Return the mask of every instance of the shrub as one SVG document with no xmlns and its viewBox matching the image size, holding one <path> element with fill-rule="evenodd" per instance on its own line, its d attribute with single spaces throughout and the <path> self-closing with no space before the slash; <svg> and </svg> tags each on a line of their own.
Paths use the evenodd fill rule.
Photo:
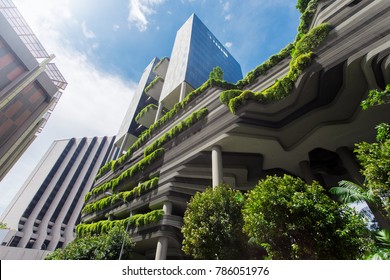
<svg viewBox="0 0 390 280">
<path fill-rule="evenodd" d="M 138 123 L 141 118 L 148 112 L 153 109 L 157 110 L 158 108 L 159 107 L 154 104 L 149 104 L 140 111 L 135 118 L 135 121 Z"/>
<path fill-rule="evenodd" d="M 137 173 L 142 171 L 160 158 L 164 155 L 164 150 L 165 149 L 161 148 L 156 150 L 152 153 L 141 160 L 123 172 L 117 177 L 97 187 L 96 187 L 86 194 L 84 200 L 87 201 L 92 197 L 105 192 L 106 191 L 110 190 L 114 192 L 121 182 L 132 177 Z"/>
<path fill-rule="evenodd" d="M 243 210 L 244 222 L 244 231 L 260 245 L 266 248 L 270 258 L 275 259 L 351 259 L 362 258 L 371 250 L 373 243 L 366 222 L 355 210 L 344 205 L 340 205 L 327 196 L 324 189 L 315 181 L 312 185 L 308 185 L 300 179 L 285 174 L 284 177 L 270 176 L 263 180 L 259 181 L 258 185 L 249 193 Z"/>
<path fill-rule="evenodd" d="M 244 200 L 242 194 L 238 191 L 232 190 L 224 184 L 213 189 L 209 188 L 202 193 L 197 193 L 191 200 L 184 215 L 184 223 L 182 229 L 183 237 L 184 237 L 182 250 L 196 259 L 234 259 L 245 258 L 247 239 L 242 232 L 242 226 L 243 222 L 241 212 Z"/>
<path fill-rule="evenodd" d="M 113 228 L 117 226 L 125 229 L 129 224 L 129 227 L 135 227 L 142 226 L 158 222 L 163 216 L 165 212 L 161 209 L 157 209 L 145 214 L 137 214 L 121 220 L 104 220 L 89 224 L 81 224 L 77 225 L 76 229 L 77 237 L 83 237 L 85 236 L 106 233 Z"/>
</svg>

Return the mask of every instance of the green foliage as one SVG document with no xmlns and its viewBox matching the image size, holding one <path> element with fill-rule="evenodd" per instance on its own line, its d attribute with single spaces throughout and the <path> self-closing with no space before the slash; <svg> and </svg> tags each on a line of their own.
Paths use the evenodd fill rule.
<svg viewBox="0 0 390 280">
<path fill-rule="evenodd" d="M 156 76 L 149 84 L 145 89 L 144 91 L 147 92 L 151 90 L 159 81 L 164 82 L 163 78 L 159 77 L 161 76 Z"/>
<path fill-rule="evenodd" d="M 339 187 L 332 187 L 329 191 L 330 193 L 335 195 L 342 203 L 357 203 L 366 202 L 375 203 L 375 199 L 374 199 L 372 190 L 368 190 L 365 188 L 352 182 L 344 180 L 343 180 L 339 182 Z"/>
<path fill-rule="evenodd" d="M 169 60 L 167 61 L 171 60 L 167 57 L 162 57 L 164 58 L 160 59 L 160 61 L 154 66 L 153 71 L 157 71 L 156 70 L 165 60 Z"/>
<path fill-rule="evenodd" d="M 284 48 L 277 54 L 273 55 L 266 61 L 260 65 L 258 66 L 253 70 L 247 73 L 246 77 L 245 77 L 241 80 L 237 82 L 237 88 L 241 89 L 255 81 L 256 79 L 257 78 L 261 76 L 266 74 L 268 70 L 272 68 L 284 59 L 290 56 L 292 50 L 294 45 L 293 44 L 289 44 Z"/>
<path fill-rule="evenodd" d="M 123 172 L 117 177 L 93 189 L 85 195 L 84 201 L 86 202 L 93 196 L 109 191 L 113 192 L 117 189 L 121 182 L 132 177 L 136 174 L 143 171 L 147 167 L 156 161 L 164 155 L 164 150 L 165 149 L 161 148 L 156 150 L 152 153 L 150 155 L 146 156 L 141 160 Z"/>
<path fill-rule="evenodd" d="M 174 107 L 163 116 L 159 119 L 140 135 L 136 142 L 130 147 L 126 154 L 117 159 L 112 165 L 112 169 L 114 170 L 131 158 L 132 154 L 145 144 L 148 140 L 152 138 L 153 134 L 166 124 L 171 120 L 180 112 L 193 100 L 199 96 L 208 89 L 214 87 L 222 87 L 220 88 L 230 89 L 236 86 L 224 81 L 220 81 L 212 79 L 209 79 L 201 86 L 187 95 L 181 102 L 176 103 Z"/>
<path fill-rule="evenodd" d="M 328 197 L 322 187 L 316 181 L 310 186 L 300 179 L 285 174 L 284 177 L 270 176 L 263 180 L 259 181 L 258 185 L 249 193 L 243 210 L 244 220 L 244 231 L 266 249 L 271 259 L 349 259 L 362 258 L 372 246 L 372 242 L 369 231 L 366 226 L 366 221 L 352 209 L 344 205 L 339 205 Z"/>
<path fill-rule="evenodd" d="M 151 110 L 153 109 L 157 110 L 158 108 L 159 107 L 154 104 L 149 104 L 140 111 L 135 118 L 135 121 L 138 123 L 141 118 L 147 113 Z"/>
<path fill-rule="evenodd" d="M 288 96 L 293 89 L 296 81 L 303 71 L 305 69 L 312 63 L 312 51 L 321 44 L 331 29 L 329 25 L 325 23 L 313 28 L 309 33 L 304 35 L 300 40 L 295 43 L 294 48 L 291 54 L 292 58 L 290 62 L 290 69 L 287 75 L 281 79 L 276 81 L 272 86 L 260 92 L 243 91 L 239 96 L 237 91 L 227 93 L 223 92 L 220 98 L 226 104 L 227 102 L 232 113 L 236 113 L 237 109 L 243 105 L 247 104 L 251 100 L 252 100 L 262 103 L 276 102 Z"/>
<path fill-rule="evenodd" d="M 371 107 L 390 103 L 390 85 L 389 83 L 384 91 L 375 90 L 371 90 L 368 95 L 367 99 L 362 101 L 361 105 L 364 111 Z"/>
<path fill-rule="evenodd" d="M 101 167 L 97 174 L 95 178 L 95 181 L 100 178 L 111 170 L 114 163 L 114 161 L 111 161 L 105 164 L 105 165 Z"/>
<path fill-rule="evenodd" d="M 104 210 L 117 203 L 125 201 L 130 202 L 136 197 L 146 193 L 152 190 L 158 186 L 158 182 L 159 178 L 156 177 L 140 184 L 129 191 L 120 192 L 103 198 L 94 202 L 85 205 L 81 213 L 86 214 L 98 211 Z"/>
<path fill-rule="evenodd" d="M 145 148 L 144 153 L 145 157 L 146 156 L 150 154 L 157 149 L 162 147 L 163 145 L 176 137 L 181 133 L 192 126 L 194 124 L 200 120 L 206 117 L 208 113 L 208 109 L 207 108 L 203 108 L 193 113 L 188 117 L 177 125 L 175 126 L 161 137 L 152 143 L 152 144 Z"/>
<path fill-rule="evenodd" d="M 321 0 L 311 0 L 310 2 L 306 4 L 306 7 L 303 12 L 300 19 L 300 23 L 298 27 L 298 33 L 296 37 L 296 41 L 298 41 L 304 34 L 308 33 L 315 14 L 317 10 L 318 5 Z M 303 9 L 305 5 L 301 5 Z M 301 2 L 306 2 L 305 0 Z"/>
<path fill-rule="evenodd" d="M 220 94 L 220 99 L 221 103 L 226 104 L 224 105 L 229 105 L 229 101 L 233 98 L 234 98 L 240 95 L 243 91 L 238 89 L 234 89 L 230 90 L 224 91 Z"/>
<path fill-rule="evenodd" d="M 94 223 L 88 224 L 79 224 L 76 228 L 76 232 L 78 237 L 82 237 L 90 235 L 103 234 L 108 232 L 112 229 L 117 226 L 124 229 L 129 225 L 129 227 L 138 227 L 150 224 L 156 223 L 163 217 L 164 213 L 163 209 L 158 209 L 145 214 L 137 214 L 121 220 L 102 220 Z"/>
<path fill-rule="evenodd" d="M 58 249 L 52 253 L 46 256 L 45 260 L 115 260 L 119 258 L 122 244 L 124 242 L 124 248 L 122 256 L 122 259 L 132 259 L 132 249 L 134 245 L 129 236 L 122 227 L 115 226 L 105 234 L 97 235 L 86 235 L 83 237 L 78 237 L 67 245 L 64 249 Z"/>
<path fill-rule="evenodd" d="M 184 236 L 182 251 L 196 259 L 237 259 L 245 257 L 245 248 L 247 239 L 242 232 L 242 225 L 243 223 L 241 211 L 244 202 L 242 194 L 238 191 L 232 190 L 224 184 L 213 189 L 208 187 L 205 192 L 196 194 L 191 200 L 184 215 L 184 224 L 182 228 L 183 238 Z"/>
<path fill-rule="evenodd" d="M 377 134 L 378 132 L 377 138 L 378 142 L 371 143 L 363 142 L 356 145 L 355 153 L 362 167 L 361 171 L 365 178 L 365 187 L 372 190 L 374 196 L 379 210 L 381 209 L 382 214 L 390 221 L 390 138 L 388 132 L 388 124 L 384 124 L 382 130 L 378 129 Z M 382 132 L 384 128 L 387 132 Z"/>
<path fill-rule="evenodd" d="M 213 68 L 209 75 L 209 79 L 219 80 L 223 80 L 223 77 L 224 73 L 221 67 L 217 66 Z"/>
<path fill-rule="evenodd" d="M 311 0 L 298 0 L 298 2 L 296 6 L 296 8 L 301 12 L 299 13 L 304 13 L 308 5 Z"/>
<path fill-rule="evenodd" d="M 7 229 L 8 228 L 6 224 L 7 223 L 0 222 L 0 229 Z"/>
</svg>

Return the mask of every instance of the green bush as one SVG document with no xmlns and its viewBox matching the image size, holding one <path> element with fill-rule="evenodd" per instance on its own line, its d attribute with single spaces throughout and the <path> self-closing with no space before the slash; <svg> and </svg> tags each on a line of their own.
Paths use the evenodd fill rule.
<svg viewBox="0 0 390 280">
<path fill-rule="evenodd" d="M 364 111 L 371 107 L 390 103 L 390 85 L 389 83 L 384 91 L 375 90 L 370 90 L 367 99 L 362 101 L 361 105 Z"/>
<path fill-rule="evenodd" d="M 239 96 L 237 91 L 232 94 L 223 92 L 221 95 L 225 104 L 229 101 L 229 107 L 232 113 L 236 113 L 237 109 L 243 105 L 247 104 L 251 100 L 252 100 L 262 103 L 268 103 L 278 101 L 288 96 L 293 89 L 298 78 L 306 67 L 307 68 L 311 63 L 313 54 L 312 51 L 321 44 L 321 43 L 326 37 L 330 30 L 330 26 L 327 24 L 321 24 L 302 37 L 295 45 L 292 54 L 292 58 L 290 62 L 290 69 L 288 74 L 281 79 L 276 81 L 272 86 L 262 91 L 258 92 L 243 91 Z M 230 101 L 228 98 L 231 97 Z"/>
<path fill-rule="evenodd" d="M 137 214 L 121 220 L 104 220 L 89 224 L 81 224 L 77 225 L 76 229 L 77 237 L 82 237 L 90 235 L 103 234 L 109 232 L 113 228 L 117 226 L 125 229 L 129 223 L 129 227 L 136 227 L 156 223 L 163 217 L 164 213 L 163 209 L 158 209 L 145 214 Z"/>
<path fill-rule="evenodd" d="M 283 177 L 269 176 L 265 179 L 260 181 L 256 187 L 248 193 L 247 199 L 243 210 L 244 222 L 244 231 L 260 245 L 265 248 L 272 259 L 350 259 L 363 258 L 372 250 L 373 242 L 365 220 L 353 209 L 345 205 L 341 205 L 329 198 L 324 189 L 316 182 L 310 185 L 306 184 L 303 180 L 285 174 Z"/>
<path fill-rule="evenodd" d="M 88 201 L 92 196 L 95 196 L 109 190 L 114 192 L 121 182 L 132 177 L 136 174 L 142 171 L 160 158 L 164 155 L 164 150 L 165 149 L 161 148 L 156 150 L 152 153 L 141 160 L 123 172 L 117 177 L 93 189 L 85 195 L 84 201 Z"/>
<path fill-rule="evenodd" d="M 145 148 L 144 153 L 145 157 L 151 153 L 157 149 L 162 147 L 163 145 L 176 137 L 181 133 L 192 126 L 194 124 L 207 116 L 208 112 L 207 108 L 203 108 L 193 113 L 188 117 L 177 125 L 173 127 L 173 128 L 158 139 L 152 143 L 152 144 Z"/>
<path fill-rule="evenodd" d="M 153 109 L 157 110 L 158 108 L 159 107 L 154 104 L 149 104 L 140 111 L 135 118 L 135 121 L 138 123 L 141 118 L 147 113 L 151 110 Z"/>
<path fill-rule="evenodd" d="M 149 91 L 154 87 L 154 85 L 158 83 L 158 81 L 164 82 L 164 79 L 159 76 L 156 76 L 149 84 L 145 89 L 144 91 L 147 93 Z"/>
<path fill-rule="evenodd" d="M 318 3 L 324 0 L 311 0 L 310 2 L 306 4 L 306 6 L 306 7 L 302 14 L 300 19 L 300 23 L 298 27 L 298 33 L 296 37 L 296 41 L 300 40 L 300 39 L 304 34 L 308 33 L 315 14 L 317 11 Z M 301 5 L 304 7 L 305 5 Z"/>
<path fill-rule="evenodd" d="M 64 249 L 58 249 L 52 253 L 46 256 L 45 260 L 117 260 L 122 249 L 122 243 L 123 245 L 123 250 L 121 258 L 124 259 L 132 259 L 133 257 L 132 249 L 134 245 L 125 229 L 117 226 L 109 230 L 107 233 L 98 235 L 86 235 L 82 237 L 78 237 L 67 245 Z"/>
<path fill-rule="evenodd" d="M 299 13 L 304 13 L 308 5 L 311 0 L 298 0 L 298 2 L 296 6 L 296 8 L 301 12 Z"/>
<path fill-rule="evenodd" d="M 96 201 L 85 205 L 82 211 L 83 214 L 87 214 L 106 209 L 111 206 L 118 202 L 125 201 L 130 202 L 136 197 L 146 193 L 158 186 L 158 176 L 152 179 L 142 183 L 135 187 L 131 190 L 117 193 L 110 196 L 108 196 Z"/>
<path fill-rule="evenodd" d="M 246 254 L 247 237 L 243 234 L 242 230 L 243 220 L 241 210 L 244 203 L 243 195 L 239 191 L 233 190 L 224 184 L 213 189 L 209 188 L 201 193 L 197 193 L 191 200 L 188 205 L 184 217 L 184 223 L 182 227 L 183 239 L 184 237 L 182 251 L 196 259 L 238 259 L 245 258 Z"/>
</svg>

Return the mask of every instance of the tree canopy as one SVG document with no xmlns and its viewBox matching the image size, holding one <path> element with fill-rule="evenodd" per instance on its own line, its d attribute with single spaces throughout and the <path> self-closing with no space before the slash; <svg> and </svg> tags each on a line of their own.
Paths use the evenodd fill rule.
<svg viewBox="0 0 390 280">
<path fill-rule="evenodd" d="M 224 73 L 221 67 L 217 66 L 213 68 L 209 75 L 210 80 L 211 79 L 218 80 L 223 80 L 223 77 Z"/>
<path fill-rule="evenodd" d="M 183 238 L 184 236 L 182 251 L 196 259 L 236 259 L 245 258 L 247 240 L 242 231 L 243 221 L 241 211 L 244 201 L 244 197 L 239 191 L 230 189 L 227 185 L 222 185 L 213 189 L 208 187 L 203 193 L 197 193 L 191 200 L 184 215 L 184 224 L 182 228 Z"/>
<path fill-rule="evenodd" d="M 372 240 L 364 218 L 353 209 L 345 205 L 340 205 L 327 196 L 324 189 L 316 181 L 311 185 L 306 184 L 303 180 L 287 175 L 282 177 L 270 176 L 263 180 L 259 181 L 258 185 L 249 193 L 243 210 L 244 222 L 244 231 L 259 244 L 266 248 L 270 258 L 275 259 L 350 259 L 363 258 L 372 246 Z"/>
<path fill-rule="evenodd" d="M 116 226 L 107 233 L 98 235 L 90 235 L 83 237 L 78 237 L 67 245 L 64 249 L 58 249 L 44 258 L 50 260 L 114 260 L 118 259 L 120 254 L 122 243 L 124 240 L 124 248 L 122 256 L 122 259 L 132 259 L 132 250 L 133 244 L 129 236 L 122 227 Z"/>
</svg>

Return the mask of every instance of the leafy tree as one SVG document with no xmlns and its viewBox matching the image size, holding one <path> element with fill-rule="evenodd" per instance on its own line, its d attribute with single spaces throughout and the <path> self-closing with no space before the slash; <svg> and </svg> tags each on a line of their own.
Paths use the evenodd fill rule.
<svg viewBox="0 0 390 280">
<path fill-rule="evenodd" d="M 122 259 L 132 259 L 132 250 L 133 244 L 129 236 L 124 229 L 118 226 L 114 226 L 107 234 L 95 235 L 90 235 L 83 237 L 78 237 L 67 245 L 64 249 L 57 249 L 46 257 L 47 260 L 113 260 L 118 259 L 121 249 L 122 243 L 124 240 L 124 250 L 122 255 Z"/>
<path fill-rule="evenodd" d="M 222 67 L 217 66 L 213 68 L 209 75 L 209 79 L 219 80 L 223 80 L 223 77 L 224 73 L 222 69 L 220 68 Z"/>
<path fill-rule="evenodd" d="M 7 223 L 0 222 L 0 229 L 7 229 L 8 228 L 6 224 Z"/>
<path fill-rule="evenodd" d="M 375 89 L 370 91 L 366 100 L 363 100 L 361 103 L 362 108 L 365 110 L 371 107 L 390 103 L 390 85 L 389 83 L 384 91 L 375 90 Z"/>
<path fill-rule="evenodd" d="M 296 8 L 301 12 L 299 13 L 304 13 L 308 5 L 311 0 L 298 0 L 298 2 L 296 6 Z"/>
<path fill-rule="evenodd" d="M 353 209 L 345 205 L 340 205 L 328 197 L 318 182 L 308 185 L 300 179 L 285 174 L 284 177 L 270 176 L 263 180 L 249 193 L 243 210 L 244 222 L 244 231 L 266 249 L 271 259 L 351 259 L 362 258 L 370 249 L 373 243 L 366 225 L 366 221 Z"/>
<path fill-rule="evenodd" d="M 184 236 L 182 251 L 196 259 L 236 259 L 245 258 L 247 239 L 242 232 L 243 221 L 241 211 L 244 201 L 244 197 L 239 191 L 230 189 L 227 185 L 221 185 L 214 189 L 208 188 L 202 193 L 197 193 L 191 200 L 184 215 L 184 224 L 182 228 L 183 238 Z"/>
</svg>

